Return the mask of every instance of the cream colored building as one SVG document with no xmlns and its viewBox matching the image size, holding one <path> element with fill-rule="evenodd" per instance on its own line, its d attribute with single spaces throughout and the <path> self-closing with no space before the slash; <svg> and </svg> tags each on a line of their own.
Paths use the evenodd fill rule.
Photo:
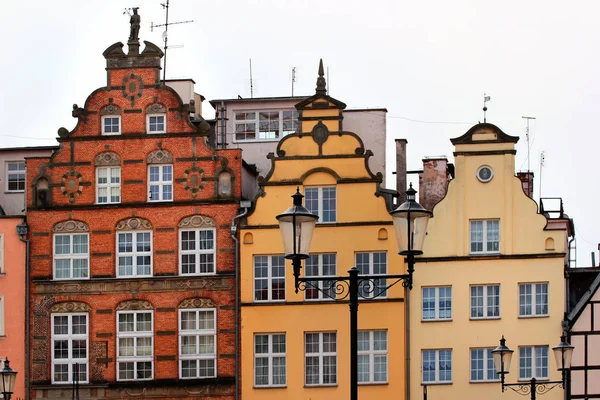
<svg viewBox="0 0 600 400">
<path fill-rule="evenodd" d="M 520 397 L 514 392 L 502 393 L 500 383 L 495 374 L 490 352 L 504 335 L 508 346 L 515 351 L 507 382 L 526 382 L 533 376 L 541 380 L 560 380 L 551 349 L 560 342 L 565 304 L 564 268 L 567 262 L 565 243 L 570 220 L 554 221 L 551 227 L 546 217 L 538 213 L 536 203 L 525 194 L 521 180 L 515 176 L 515 147 L 518 137 L 509 136 L 492 124 L 483 123 L 472 127 L 466 134 L 451 140 L 455 147 L 455 177 L 449 184 L 446 195 L 434 208 L 424 246 L 424 253 L 417 261 L 409 306 L 410 400 L 423 399 L 423 387 L 427 385 L 428 399 L 514 399 Z M 547 400 L 562 400 L 564 393 L 560 388 L 543 396 Z"/>
</svg>

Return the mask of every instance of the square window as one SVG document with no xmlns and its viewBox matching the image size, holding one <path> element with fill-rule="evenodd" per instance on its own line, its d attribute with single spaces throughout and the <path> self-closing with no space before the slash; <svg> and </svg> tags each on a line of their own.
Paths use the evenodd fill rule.
<svg viewBox="0 0 600 400">
<path fill-rule="evenodd" d="M 121 117 L 117 115 L 102 116 L 102 135 L 115 135 L 121 133 Z"/>
<path fill-rule="evenodd" d="M 500 220 L 470 220 L 470 254 L 479 254 L 500 253 Z"/>
<path fill-rule="evenodd" d="M 89 279 L 89 234 L 86 233 L 82 234 L 54 234 L 54 280 L 65 279 Z"/>
<path fill-rule="evenodd" d="M 6 180 L 7 184 L 6 189 L 7 192 L 23 192 L 25 189 L 26 166 L 24 161 L 17 161 L 13 162 L 6 162 Z"/>
<path fill-rule="evenodd" d="M 519 284 L 519 316 L 522 317 L 549 316 L 548 289 L 548 283 L 528 283 L 526 284 Z"/>
<path fill-rule="evenodd" d="M 117 232 L 117 277 L 148 276 L 152 276 L 152 233 L 149 231 L 138 231 L 134 232 Z"/>
<path fill-rule="evenodd" d="M 254 302 L 285 301 L 285 261 L 284 256 L 276 255 L 270 256 L 254 256 Z"/>
<path fill-rule="evenodd" d="M 216 254 L 215 229 L 199 229 L 187 230 L 180 230 L 180 274 L 185 275 L 205 275 L 216 273 L 215 262 Z"/>
<path fill-rule="evenodd" d="M 447 383 L 452 382 L 452 350 L 446 349 L 448 350 L 422 350 L 422 384 L 433 383 Z"/>
<path fill-rule="evenodd" d="M 447 320 L 452 320 L 452 287 L 422 287 L 422 321 Z"/>
<path fill-rule="evenodd" d="M 149 193 L 148 201 L 152 202 L 161 201 L 173 201 L 173 165 L 150 165 L 148 168 L 148 183 Z"/>
<path fill-rule="evenodd" d="M 166 133 L 166 114 L 152 114 L 147 116 L 147 133 Z"/>
<path fill-rule="evenodd" d="M 305 188 L 305 207 L 312 213 L 319 216 L 317 223 L 333 223 L 337 221 L 336 187 L 309 187 Z"/>
<path fill-rule="evenodd" d="M 537 379 L 548 379 L 548 370 L 549 366 L 548 361 L 548 346 L 532 346 L 528 347 L 519 347 L 519 380 L 528 380 L 534 377 Z"/>
<path fill-rule="evenodd" d="M 471 310 L 470 319 L 481 319 L 500 318 L 500 285 L 474 285 L 470 287 L 471 303 Z"/>
</svg>

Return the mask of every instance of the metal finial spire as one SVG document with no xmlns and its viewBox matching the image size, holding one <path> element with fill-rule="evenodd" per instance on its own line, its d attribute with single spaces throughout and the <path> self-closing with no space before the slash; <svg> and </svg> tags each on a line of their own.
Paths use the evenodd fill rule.
<svg viewBox="0 0 600 400">
<path fill-rule="evenodd" d="M 487 102 L 491 100 L 491 96 L 487 96 L 485 92 L 484 94 L 484 105 L 483 109 L 484 115 L 484 123 L 486 123 L 486 113 L 488 109 L 486 105 Z"/>
<path fill-rule="evenodd" d="M 326 83 L 326 81 L 324 77 L 324 72 L 323 63 L 322 59 L 320 59 L 319 70 L 318 72 L 319 76 L 317 79 L 316 94 L 325 95 L 327 94 Z"/>
</svg>

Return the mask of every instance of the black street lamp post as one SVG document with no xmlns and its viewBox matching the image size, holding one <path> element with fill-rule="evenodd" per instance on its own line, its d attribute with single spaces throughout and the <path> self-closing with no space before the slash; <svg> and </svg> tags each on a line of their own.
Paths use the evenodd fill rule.
<svg viewBox="0 0 600 400">
<path fill-rule="evenodd" d="M 2 392 L 4 400 L 10 400 L 13 393 L 16 379 L 17 371 L 15 371 L 9 367 L 9 362 L 8 357 L 4 362 L 4 367 L 0 371 L 0 377 L 2 381 Z"/>
<path fill-rule="evenodd" d="M 568 343 L 564 335 L 561 335 L 561 343 L 552 349 L 554 353 L 558 371 L 561 371 L 561 381 L 538 381 L 534 376 L 528 382 L 512 383 L 505 383 L 505 375 L 509 373 L 512 356 L 514 351 L 507 347 L 504 335 L 500 340 L 500 345 L 495 349 L 492 352 L 496 373 L 501 376 L 502 393 L 507 387 L 520 394 L 525 395 L 530 394 L 531 400 L 536 400 L 537 394 L 542 395 L 548 392 L 557 386 L 565 389 L 566 377 L 566 373 L 570 368 L 574 346 Z"/>
<path fill-rule="evenodd" d="M 412 289 L 412 277 L 414 270 L 414 256 L 421 254 L 428 221 L 432 213 L 421 206 L 416 200 L 416 192 L 411 185 L 407 192 L 407 200 L 396 209 L 391 212 L 400 254 L 406 256 L 408 266 L 406 274 L 386 275 L 359 275 L 359 270 L 354 266 L 348 270 L 348 276 L 300 278 L 301 261 L 308 258 L 310 245 L 315 226 L 319 217 L 301 205 L 303 196 L 298 190 L 293 196 L 293 205 L 283 213 L 277 216 L 284 246 L 285 258 L 292 260 L 293 272 L 295 280 L 295 291 L 310 289 L 317 289 L 329 297 L 333 292 L 336 299 L 344 299 L 349 296 L 350 320 L 350 365 L 351 379 L 350 400 L 358 400 L 358 315 L 359 297 L 366 298 L 374 298 L 384 293 L 390 288 L 400 282 L 405 288 Z M 388 279 L 393 281 L 390 285 L 386 284 Z M 384 288 L 381 283 L 384 279 L 386 283 Z"/>
</svg>

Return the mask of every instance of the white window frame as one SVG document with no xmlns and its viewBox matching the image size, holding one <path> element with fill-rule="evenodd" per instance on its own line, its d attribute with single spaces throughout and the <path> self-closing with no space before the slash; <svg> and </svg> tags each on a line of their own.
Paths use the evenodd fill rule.
<svg viewBox="0 0 600 400">
<path fill-rule="evenodd" d="M 5 187 L 7 193 L 21 193 L 25 191 L 26 183 L 26 165 L 25 161 L 21 160 L 17 160 L 15 161 L 7 161 L 5 165 L 6 171 L 6 189 Z M 23 189 L 10 189 L 9 187 L 11 180 L 9 175 L 14 175 L 18 176 L 16 182 L 18 187 L 21 181 L 20 176 L 22 176 Z M 11 171 L 9 166 L 14 164 L 18 165 L 16 170 Z M 24 167 L 21 169 L 20 167 Z"/>
<path fill-rule="evenodd" d="M 426 286 L 428 287 L 423 287 L 421 292 L 422 296 L 421 306 L 422 314 L 422 321 L 451 321 L 453 318 L 453 311 L 452 286 Z M 442 317 L 440 315 L 440 305 L 441 299 L 440 290 L 442 289 L 446 290 L 449 289 L 450 291 L 450 315 Z M 428 291 L 432 289 L 434 290 L 434 318 L 425 318 L 425 291 Z"/>
<path fill-rule="evenodd" d="M 96 167 L 96 204 L 117 204 L 121 203 L 121 170 L 120 166 L 109 166 L 105 167 Z M 105 203 L 100 201 L 100 189 L 105 189 L 107 194 Z M 100 183 L 100 171 L 106 171 L 106 183 Z M 112 201 L 112 190 L 118 190 L 118 201 Z M 112 182 L 112 178 L 116 177 L 118 180 L 117 184 Z"/>
<path fill-rule="evenodd" d="M 4 260 L 5 250 L 5 246 L 4 233 L 0 231 L 0 274 L 4 274 L 5 272 L 5 265 Z"/>
<path fill-rule="evenodd" d="M 361 380 L 361 375 L 359 370 L 358 384 L 383 384 L 388 383 L 388 370 L 389 366 L 388 357 L 388 330 L 370 330 L 368 331 L 358 331 L 358 338 L 359 342 L 358 351 L 358 362 L 360 366 L 361 357 L 367 357 L 368 359 L 369 376 L 368 380 Z M 385 359 L 385 379 L 376 380 L 375 371 L 376 359 Z M 385 334 L 385 349 L 375 350 L 375 333 L 381 334 Z M 360 345 L 361 335 L 366 335 L 367 337 L 368 349 L 361 349 Z"/>
<path fill-rule="evenodd" d="M 519 381 L 527 381 L 534 377 L 539 380 L 545 380 L 549 379 L 549 375 L 550 367 L 549 363 L 550 361 L 549 346 L 519 346 L 519 362 L 518 369 L 519 367 L 518 378 Z M 530 366 L 532 374 L 530 375 L 522 375 L 522 361 L 524 357 L 523 352 L 526 349 L 531 351 L 531 364 Z M 542 352 L 543 349 L 545 349 L 545 363 L 546 375 L 538 374 L 538 367 L 543 369 L 543 366 L 538 366 L 540 360 L 544 359 L 544 354 L 537 354 Z"/>
<path fill-rule="evenodd" d="M 146 120 L 147 124 L 147 133 L 150 134 L 162 134 L 167 132 L 167 122 L 166 113 L 155 113 L 151 114 L 147 114 Z M 163 117 L 164 124 L 163 122 L 164 129 L 162 130 L 151 130 L 151 123 L 150 121 L 151 117 Z"/>
<path fill-rule="evenodd" d="M 470 382 L 474 383 L 485 382 L 496 382 L 500 380 L 499 376 L 496 372 L 491 351 L 495 348 L 491 347 L 489 348 L 470 348 Z M 483 379 L 474 379 L 473 376 L 474 369 L 473 368 L 473 351 L 483 351 Z"/>
<path fill-rule="evenodd" d="M 197 309 L 180 309 L 178 314 L 179 320 L 179 379 L 200 379 L 213 378 L 217 376 L 217 315 L 216 308 L 199 308 Z M 211 354 L 201 354 L 199 349 L 201 337 L 213 337 L 214 352 Z M 183 354 L 182 349 L 182 341 L 183 337 L 195 337 L 196 350 L 196 354 Z M 196 316 L 196 329 L 183 329 L 182 316 L 183 312 L 193 312 Z M 204 329 L 200 328 L 200 312 L 207 312 L 212 313 L 212 317 L 213 325 L 212 329 Z M 189 377 L 183 377 L 183 361 L 196 361 L 196 375 Z M 213 360 L 213 374 L 204 376 L 201 376 L 201 372 L 200 361 L 210 361 Z"/>
<path fill-rule="evenodd" d="M 493 284 L 489 285 L 470 285 L 470 320 L 489 319 L 501 319 L 501 309 L 500 305 L 501 303 L 500 284 Z M 474 305 L 474 298 L 473 289 L 477 288 L 483 288 L 483 302 L 481 306 L 483 309 L 483 316 L 473 316 L 474 309 L 479 308 L 479 305 Z M 496 287 L 498 288 L 498 297 L 497 305 L 498 315 L 489 315 L 490 299 L 490 295 L 495 297 L 493 293 L 490 294 L 491 289 Z"/>
<path fill-rule="evenodd" d="M 117 311 L 116 322 L 116 329 L 117 333 L 116 338 L 116 375 L 117 381 L 146 381 L 154 379 L 154 314 L 152 310 L 140 310 L 138 311 Z M 137 338 L 146 338 L 151 337 L 151 355 L 137 356 Z M 120 356 L 120 338 L 133 338 L 133 356 Z M 134 314 L 133 325 L 134 330 L 121 332 L 119 322 L 119 315 Z M 134 369 L 134 379 L 124 379 L 120 378 L 119 367 L 121 363 L 133 363 Z M 150 322 L 151 326 L 150 331 L 137 331 L 137 318 L 138 314 L 150 314 Z M 148 378 L 137 378 L 138 362 L 150 362 L 151 366 L 151 376 Z"/>
<path fill-rule="evenodd" d="M 187 276 L 208 275 L 212 275 L 216 274 L 216 229 L 212 228 L 207 229 L 204 228 L 200 229 L 179 229 L 179 274 Z M 183 232 L 194 232 L 195 234 L 194 244 L 195 248 L 191 250 L 183 250 Z M 201 232 L 212 232 L 212 249 L 201 249 L 200 244 L 201 240 L 200 236 Z M 193 256 L 195 257 L 194 265 L 195 271 L 183 273 L 183 262 L 184 256 Z M 201 259 L 202 255 L 208 257 L 212 255 L 212 269 L 207 272 L 200 272 Z"/>
<path fill-rule="evenodd" d="M 4 308 L 5 310 L 5 299 L 3 295 L 0 295 L 0 337 L 2 337 L 6 336 L 5 327 Z"/>
<path fill-rule="evenodd" d="M 286 302 L 286 261 L 283 255 L 255 255 L 253 258 L 253 302 Z M 267 277 L 256 277 L 256 262 L 258 257 L 267 257 Z M 257 299 L 257 289 L 256 284 L 258 280 L 267 280 L 267 299 Z M 273 282 L 275 279 L 283 281 L 283 298 L 277 299 L 273 299 Z M 274 268 L 281 268 L 279 265 L 275 267 L 273 265 L 273 257 L 280 257 L 283 261 L 282 271 L 283 269 L 283 276 L 273 276 L 273 272 Z"/>
<path fill-rule="evenodd" d="M 326 186 L 312 186 L 304 188 L 305 202 L 305 207 L 314 214 L 320 216 L 316 224 L 332 224 L 337 222 L 337 187 L 334 185 L 330 185 Z M 329 209 L 328 211 L 329 213 L 333 212 L 334 216 L 333 220 L 325 221 L 324 200 L 324 190 L 330 191 L 332 189 L 335 196 L 335 202 L 333 210 Z M 311 198 L 308 193 L 316 190 L 317 196 L 316 212 Z"/>
<path fill-rule="evenodd" d="M 315 277 L 332 277 L 336 275 L 337 267 L 337 253 L 324 253 L 322 254 L 312 254 L 304 262 L 305 276 L 306 278 Z M 307 282 L 304 294 L 304 299 L 307 301 L 331 301 L 336 299 L 335 286 L 334 282 L 313 281 L 310 286 Z M 333 271 L 329 274 L 324 274 L 324 257 L 331 259 L 333 259 Z M 317 273 L 313 274 L 310 266 L 313 260 L 317 260 L 316 265 Z M 327 294 L 323 293 L 324 290 Z"/>
<path fill-rule="evenodd" d="M 549 317 L 549 302 L 550 298 L 549 291 L 549 282 L 533 282 L 531 283 L 519 283 L 518 288 L 518 293 L 519 299 L 518 303 L 519 311 L 519 317 L 522 318 Z M 522 295 L 521 292 L 521 288 L 527 286 L 531 287 L 530 301 L 531 307 L 531 313 L 529 314 L 522 313 L 522 297 L 528 294 Z M 546 296 L 546 305 L 547 313 L 539 313 L 537 312 L 539 288 L 538 286 L 545 286 L 546 290 L 545 294 Z"/>
<path fill-rule="evenodd" d="M 469 253 L 477 255 L 484 254 L 499 254 L 500 252 L 501 232 L 500 219 L 486 219 L 484 220 L 480 219 L 478 220 L 470 220 Z M 488 247 L 488 222 L 498 222 L 498 250 L 490 249 Z M 473 223 L 482 223 L 482 250 L 473 250 Z"/>
<path fill-rule="evenodd" d="M 338 371 L 337 348 L 338 347 L 337 340 L 337 332 L 305 332 L 304 338 L 305 360 L 304 376 L 305 386 L 309 387 L 322 386 L 335 386 L 338 384 L 337 375 Z M 319 383 L 307 383 L 307 359 L 310 358 L 318 358 L 319 376 Z M 324 383 L 324 357 L 334 357 L 335 363 L 335 373 L 333 382 Z M 318 335 L 318 352 L 307 353 L 307 335 Z M 324 334 L 332 335 L 335 340 L 335 351 L 324 352 Z"/>
<path fill-rule="evenodd" d="M 90 279 L 90 242 L 88 233 L 71 233 L 73 234 L 66 233 L 62 234 L 53 234 L 53 280 L 85 280 Z M 87 276 L 83 277 L 74 277 L 73 274 L 74 268 L 73 264 L 74 260 L 87 260 Z M 74 239 L 75 236 L 82 236 L 87 238 L 87 253 L 73 253 Z M 69 254 L 57 254 L 56 249 L 56 241 L 58 237 L 69 237 Z M 56 262 L 59 260 L 69 260 L 69 276 L 64 278 L 58 278 L 57 273 Z"/>
<path fill-rule="evenodd" d="M 121 116 L 119 115 L 106 115 L 101 117 L 101 131 L 102 135 L 120 135 L 122 130 L 121 129 Z M 115 118 L 118 120 L 118 131 L 116 132 L 108 132 L 106 131 L 105 120 L 108 119 L 112 119 Z"/>
<path fill-rule="evenodd" d="M 440 383 L 445 384 L 452 383 L 453 375 L 453 353 L 452 349 L 423 349 L 422 352 L 422 361 L 421 370 L 422 368 L 421 378 L 422 384 L 433 384 Z M 425 375 L 424 365 L 425 361 L 424 356 L 426 352 L 434 352 L 435 356 L 434 358 L 435 370 L 435 379 L 432 381 L 425 381 Z M 449 352 L 450 356 L 450 380 L 441 380 L 440 377 L 441 368 L 440 367 L 441 362 L 440 359 L 440 351 Z"/>
<path fill-rule="evenodd" d="M 118 231 L 116 235 L 116 276 L 119 278 L 144 277 L 149 277 L 153 276 L 153 232 L 148 230 L 136 230 L 132 231 Z M 150 270 L 149 274 L 137 274 L 137 256 L 150 256 Z M 150 233 L 150 251 L 137 251 L 137 234 L 142 233 Z M 119 268 L 119 261 L 120 257 L 132 257 L 132 275 L 125 275 L 120 273 Z M 132 234 L 132 252 L 121 252 L 119 246 L 119 237 L 125 234 Z"/>
<path fill-rule="evenodd" d="M 89 313 L 52 313 L 51 316 L 51 380 L 52 384 L 72 384 L 73 382 L 74 364 L 79 363 L 81 369 L 82 359 L 85 364 L 86 381 L 79 381 L 79 383 L 89 383 L 89 361 L 90 357 L 89 348 Z M 86 359 L 72 358 L 73 340 L 86 340 Z M 68 358 L 55 360 L 55 340 L 65 340 L 68 342 L 67 349 L 69 356 Z M 73 320 L 73 316 L 84 316 L 86 319 L 86 334 L 72 334 Z M 68 317 L 68 334 L 55 334 L 55 317 L 64 317 Z M 66 381 L 55 381 L 55 365 L 68 365 L 68 375 L 69 379 Z"/>
<path fill-rule="evenodd" d="M 386 275 L 388 270 L 388 259 L 386 251 L 380 251 L 362 252 L 355 252 L 355 265 L 359 270 L 359 275 Z M 383 291 L 387 286 L 387 279 L 383 278 L 381 279 L 377 279 L 370 282 L 365 281 L 363 282 L 359 282 L 359 297 L 362 299 L 375 299 L 373 298 L 382 299 L 387 298 L 387 290 Z M 375 254 L 379 258 L 383 256 L 385 259 L 385 264 L 384 271 L 375 271 Z M 359 256 L 364 256 L 368 256 L 368 265 L 359 262 Z M 372 286 L 376 284 L 376 288 Z"/>
<path fill-rule="evenodd" d="M 254 333 L 254 387 L 287 387 L 287 340 L 286 333 Z M 267 359 L 267 364 L 268 374 L 267 378 L 268 382 L 264 384 L 257 382 L 257 360 L 262 360 Z M 274 375 L 275 370 L 274 359 L 283 360 L 283 383 L 274 383 L 275 373 Z M 256 341 L 258 336 L 267 338 L 267 345 L 268 351 L 265 353 L 261 353 L 257 352 L 257 346 Z M 284 352 L 274 352 L 274 337 L 283 337 Z"/>
<path fill-rule="evenodd" d="M 288 135 L 294 133 L 284 129 L 284 112 L 289 112 L 296 113 L 296 118 L 292 118 L 292 123 L 295 119 L 298 128 L 300 127 L 299 114 L 295 109 L 282 109 L 280 110 L 268 109 L 262 110 L 233 110 L 233 133 L 232 135 L 233 143 L 244 142 L 259 142 L 278 141 Z M 279 137 L 271 138 L 261 138 L 260 123 L 260 112 L 261 113 L 270 112 L 278 112 L 279 128 Z M 254 138 L 237 139 L 237 124 L 254 124 L 255 128 L 254 133 Z M 237 113 L 250 114 L 248 113 L 255 113 L 255 119 L 237 119 Z"/>
<path fill-rule="evenodd" d="M 148 189 L 148 202 L 172 202 L 174 197 L 174 186 L 173 182 L 174 172 L 173 164 L 150 164 L 147 169 Z M 151 169 L 158 166 L 159 170 L 159 181 L 151 181 Z M 163 180 L 164 168 L 169 166 L 171 169 L 171 180 Z M 158 191 L 158 199 L 153 199 L 151 196 L 151 186 L 157 186 L 159 190 Z M 164 192 L 163 190 L 165 186 L 171 186 L 171 199 L 165 199 Z"/>
</svg>

